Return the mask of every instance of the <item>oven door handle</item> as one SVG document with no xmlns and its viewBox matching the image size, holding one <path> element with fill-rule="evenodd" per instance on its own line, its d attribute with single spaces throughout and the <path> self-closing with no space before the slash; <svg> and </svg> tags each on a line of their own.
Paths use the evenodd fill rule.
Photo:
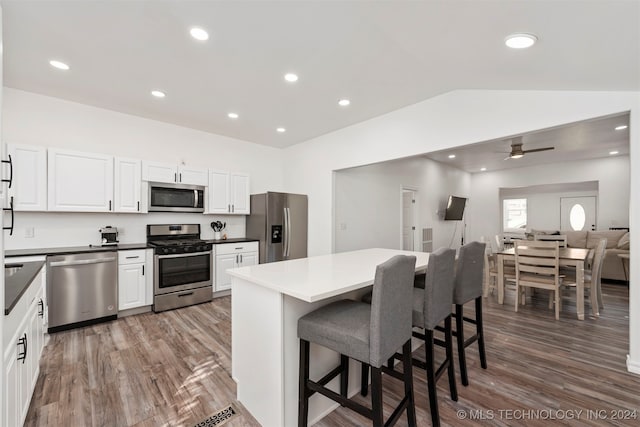
<svg viewBox="0 0 640 427">
<path fill-rule="evenodd" d="M 203 252 L 184 253 L 180 254 L 162 255 L 154 255 L 159 259 L 164 259 L 182 257 L 194 256 L 205 255 L 211 255 L 212 251 L 207 251 Z"/>
</svg>

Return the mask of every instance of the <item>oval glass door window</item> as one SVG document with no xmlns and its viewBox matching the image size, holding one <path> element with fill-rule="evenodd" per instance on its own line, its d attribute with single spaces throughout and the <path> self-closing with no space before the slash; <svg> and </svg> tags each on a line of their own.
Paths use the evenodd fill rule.
<svg viewBox="0 0 640 427">
<path fill-rule="evenodd" d="M 570 225 L 574 231 L 579 231 L 583 230 L 585 223 L 586 219 L 586 215 L 585 210 L 581 204 L 575 204 L 570 210 L 569 217 Z"/>
</svg>

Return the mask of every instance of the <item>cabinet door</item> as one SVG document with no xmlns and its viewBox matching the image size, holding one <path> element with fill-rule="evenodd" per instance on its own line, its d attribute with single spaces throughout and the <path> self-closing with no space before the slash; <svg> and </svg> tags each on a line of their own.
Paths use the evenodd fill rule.
<svg viewBox="0 0 640 427">
<path fill-rule="evenodd" d="M 32 385 L 34 369 L 33 362 L 34 364 L 33 337 L 31 331 L 31 326 L 35 310 L 31 310 L 25 319 L 26 321 L 24 325 L 20 330 L 23 332 L 19 336 L 26 336 L 27 342 L 27 352 L 25 362 L 19 361 L 19 375 L 20 399 L 19 403 L 20 419 L 21 421 L 19 425 L 22 425 L 27 413 L 33 389 Z"/>
<path fill-rule="evenodd" d="M 177 168 L 175 164 L 142 161 L 142 179 L 145 181 L 172 183 L 177 182 Z"/>
<path fill-rule="evenodd" d="M 256 265 L 258 264 L 258 253 L 256 252 L 245 252 L 240 254 L 241 258 L 240 259 L 240 266 L 243 267 L 247 266 Z"/>
<path fill-rule="evenodd" d="M 144 264 L 119 265 L 118 286 L 119 303 L 118 306 L 119 310 L 124 310 L 144 306 L 146 299 L 146 284 Z"/>
<path fill-rule="evenodd" d="M 230 175 L 231 187 L 231 202 L 232 206 L 231 213 L 240 214 L 250 214 L 250 180 L 248 175 L 234 173 Z"/>
<path fill-rule="evenodd" d="M 48 149 L 48 202 L 49 210 L 56 211 L 101 212 L 108 212 L 112 210 L 113 190 L 113 157 L 99 154 L 66 151 L 55 149 Z"/>
<path fill-rule="evenodd" d="M 141 160 L 120 158 L 116 157 L 115 162 L 114 210 L 118 212 L 140 213 L 141 209 Z"/>
<path fill-rule="evenodd" d="M 5 357 L 5 372 L 4 405 L 5 411 L 3 415 L 3 421 L 2 425 L 7 426 L 18 426 L 22 424 L 20 419 L 21 415 L 20 411 L 22 407 L 20 403 L 21 390 L 20 389 L 20 378 L 19 376 L 22 362 L 17 360 L 17 355 L 18 346 L 13 342 Z"/>
<path fill-rule="evenodd" d="M 24 145 L 8 144 L 8 155 L 11 156 L 12 166 L 12 170 L 8 174 L 12 173 L 13 182 L 10 189 L 8 189 L 9 197 L 14 197 L 14 210 L 19 211 L 47 211 L 47 152 L 45 147 Z"/>
<path fill-rule="evenodd" d="M 195 185 L 208 186 L 208 173 L 207 169 L 192 168 L 184 166 L 178 166 L 178 182 L 186 184 Z"/>
<path fill-rule="evenodd" d="M 28 346 L 29 344 L 28 355 L 30 372 L 28 386 L 30 391 L 28 395 L 28 399 L 30 403 L 32 392 L 35 388 L 39 372 L 39 362 L 43 343 L 42 326 L 41 319 L 39 315 L 38 302 L 40 300 L 39 293 L 34 302 L 32 310 L 29 320 L 29 330 L 28 335 L 29 339 Z M 28 411 L 29 404 L 27 402 L 26 406 Z"/>
<path fill-rule="evenodd" d="M 224 255 L 220 255 L 216 256 L 216 275 L 215 290 L 218 291 L 226 290 L 231 288 L 231 276 L 226 273 L 227 269 L 235 268 L 238 266 L 237 262 L 238 258 L 238 254 L 228 254 Z"/>
<path fill-rule="evenodd" d="M 230 213 L 231 209 L 230 192 L 230 175 L 228 172 L 211 170 L 209 172 L 209 185 L 208 189 L 209 195 L 209 213 Z"/>
</svg>

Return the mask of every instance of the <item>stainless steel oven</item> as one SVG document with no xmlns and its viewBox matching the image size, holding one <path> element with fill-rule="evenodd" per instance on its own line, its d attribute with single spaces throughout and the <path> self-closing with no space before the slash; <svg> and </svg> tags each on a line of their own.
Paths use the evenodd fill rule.
<svg viewBox="0 0 640 427">
<path fill-rule="evenodd" d="M 149 185 L 149 199 L 148 210 L 152 212 L 204 212 L 204 187 L 200 186 L 183 184 L 172 184 L 151 182 Z"/>
<path fill-rule="evenodd" d="M 205 286 L 212 287 L 212 251 L 207 251 L 196 253 L 186 254 L 154 255 L 154 287 L 155 295 L 165 294 L 193 289 Z"/>
</svg>

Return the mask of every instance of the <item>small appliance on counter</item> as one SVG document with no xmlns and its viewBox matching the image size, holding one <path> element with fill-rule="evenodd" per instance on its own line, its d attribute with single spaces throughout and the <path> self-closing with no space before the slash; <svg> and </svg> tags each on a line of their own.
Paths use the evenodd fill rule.
<svg viewBox="0 0 640 427">
<path fill-rule="evenodd" d="M 109 226 L 105 226 L 98 231 L 101 233 L 101 242 L 102 246 L 112 246 L 118 244 L 118 232 L 116 227 Z"/>
</svg>

